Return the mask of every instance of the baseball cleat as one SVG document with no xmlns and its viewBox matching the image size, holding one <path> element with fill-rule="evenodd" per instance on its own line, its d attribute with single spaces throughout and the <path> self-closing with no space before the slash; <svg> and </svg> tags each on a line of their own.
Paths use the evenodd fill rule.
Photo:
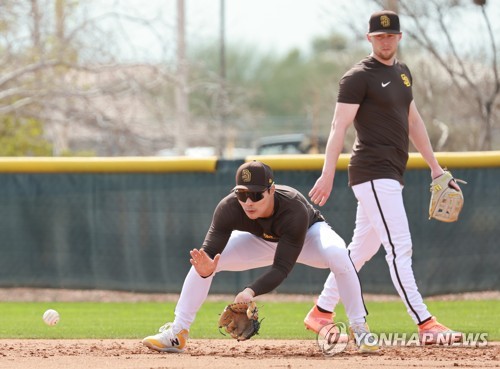
<svg viewBox="0 0 500 369">
<path fill-rule="evenodd" d="M 146 337 L 141 341 L 144 345 L 153 350 L 160 352 L 164 352 L 179 353 L 183 352 L 187 341 L 189 332 L 185 329 L 179 330 L 174 327 L 173 323 L 167 323 L 159 329 L 159 333 L 155 335 Z"/>
<path fill-rule="evenodd" d="M 431 317 L 428 321 L 418 326 L 418 331 L 420 343 L 425 345 L 436 344 L 450 344 L 462 341 L 463 337 L 462 333 L 454 331 L 443 325 L 439 323 L 435 317 Z"/>
<path fill-rule="evenodd" d="M 335 312 L 329 313 L 320 312 L 315 304 L 311 309 L 306 316 L 304 320 L 305 328 L 314 332 L 321 337 L 325 339 L 330 343 L 343 342 L 348 342 L 348 336 L 340 331 L 334 322 Z"/>
<path fill-rule="evenodd" d="M 358 324 L 354 324 L 349 327 L 350 336 L 353 340 L 357 346 L 360 353 L 379 353 L 379 347 L 377 339 L 375 335 L 371 334 L 367 323 L 360 323 Z"/>
</svg>

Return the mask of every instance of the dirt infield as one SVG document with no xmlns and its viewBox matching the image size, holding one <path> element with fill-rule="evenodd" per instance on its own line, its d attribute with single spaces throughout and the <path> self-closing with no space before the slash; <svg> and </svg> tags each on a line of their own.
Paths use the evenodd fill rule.
<svg viewBox="0 0 500 369">
<path fill-rule="evenodd" d="M 147 349 L 137 340 L 0 340 L 0 368 L 19 369 L 87 369 L 91 368 L 122 369 L 208 368 L 212 369 L 243 368 L 247 369 L 282 368 L 305 369 L 331 367 L 338 369 L 368 368 L 372 369 L 383 368 L 498 368 L 500 364 L 500 345 L 494 344 L 479 348 L 467 347 L 440 347 L 436 346 L 418 347 L 384 347 L 380 354 L 360 354 L 349 348 L 345 352 L 332 356 L 326 356 L 321 353 L 314 340 L 253 340 L 240 342 L 225 340 L 190 340 L 186 352 L 179 354 L 161 354 Z"/>
</svg>

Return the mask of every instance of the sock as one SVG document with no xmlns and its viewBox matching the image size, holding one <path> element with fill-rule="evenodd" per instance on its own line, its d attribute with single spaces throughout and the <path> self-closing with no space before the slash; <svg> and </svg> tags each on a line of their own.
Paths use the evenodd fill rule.
<svg viewBox="0 0 500 369">
<path fill-rule="evenodd" d="M 322 313 L 327 313 L 331 314 L 333 312 L 324 309 L 317 305 L 316 306 L 316 307 L 318 310 L 319 311 Z"/>
</svg>

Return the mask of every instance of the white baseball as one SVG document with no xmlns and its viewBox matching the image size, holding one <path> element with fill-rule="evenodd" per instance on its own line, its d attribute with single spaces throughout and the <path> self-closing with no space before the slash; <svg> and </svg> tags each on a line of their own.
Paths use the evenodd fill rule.
<svg viewBox="0 0 500 369">
<path fill-rule="evenodd" d="M 51 309 L 48 309 L 43 315 L 43 320 L 47 325 L 51 326 L 55 325 L 59 322 L 60 318 L 60 317 L 59 313 L 55 310 Z"/>
</svg>

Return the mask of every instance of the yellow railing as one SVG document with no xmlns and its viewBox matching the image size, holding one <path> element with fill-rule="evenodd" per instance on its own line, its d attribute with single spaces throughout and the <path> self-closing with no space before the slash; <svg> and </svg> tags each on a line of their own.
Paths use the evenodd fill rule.
<svg viewBox="0 0 500 369">
<path fill-rule="evenodd" d="M 48 157 L 0 157 L 0 173 L 120 173 L 193 172 L 216 172 L 218 159 L 216 156 L 200 158 L 179 156 L 179 157 Z M 439 152 L 435 154 L 441 166 L 449 168 L 467 168 L 500 167 L 500 151 L 487 151 L 483 152 Z M 246 157 L 244 161 L 257 160 L 264 161 L 275 170 L 321 170 L 324 162 L 324 154 L 315 154 L 313 155 L 285 155 L 251 156 Z M 410 153 L 408 164 L 408 169 L 416 169 L 427 168 L 427 165 L 419 153 Z M 337 169 L 346 171 L 350 158 L 350 154 L 340 154 Z"/>
<path fill-rule="evenodd" d="M 500 151 L 487 151 L 483 152 L 438 152 L 434 154 L 441 166 L 449 168 L 468 168 L 491 167 L 500 167 Z M 302 155 L 250 156 L 246 158 L 246 161 L 255 160 L 260 160 L 265 162 L 275 170 L 321 170 L 324 162 L 324 154 L 316 155 Z M 410 153 L 408 163 L 408 169 L 417 169 L 428 168 L 427 164 L 419 153 Z M 350 159 L 350 154 L 341 154 L 337 164 L 337 169 L 342 170 L 346 170 Z"/>
<path fill-rule="evenodd" d="M 4 157 L 0 159 L 0 173 L 131 173 L 180 172 L 215 172 L 217 165 L 217 157 L 198 158 L 184 157 L 97 157 L 67 157 L 61 158 L 57 157 L 13 158 L 8 158 Z"/>
</svg>

